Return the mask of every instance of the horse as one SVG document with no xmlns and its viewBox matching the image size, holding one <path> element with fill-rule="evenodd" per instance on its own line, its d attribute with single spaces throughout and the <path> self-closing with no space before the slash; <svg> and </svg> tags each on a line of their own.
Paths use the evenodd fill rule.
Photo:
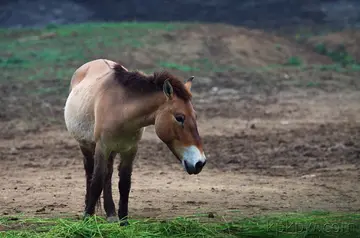
<svg viewBox="0 0 360 238">
<path fill-rule="evenodd" d="M 100 201 L 100 196 L 103 191 L 103 204 L 108 222 L 116 222 L 120 221 L 120 225 L 129 225 L 128 218 L 128 204 L 131 181 L 133 162 L 136 156 L 143 133 L 147 126 L 154 125 L 156 135 L 167 147 L 189 175 L 199 174 L 207 162 L 203 147 L 203 143 L 197 128 L 197 116 L 193 106 L 191 89 L 194 75 L 183 81 L 176 76 L 165 70 L 148 74 L 138 70 L 130 71 L 121 64 L 107 59 L 95 59 L 85 63 L 75 70 L 71 78 L 68 96 L 65 103 L 64 116 L 67 131 L 77 142 L 83 157 L 83 162 L 86 178 L 85 208 L 83 218 L 93 216 L 95 212 L 95 207 Z M 121 155 L 118 170 L 119 181 L 118 186 L 120 198 L 117 216 L 112 195 L 111 183 L 114 159 L 117 154 Z"/>
</svg>

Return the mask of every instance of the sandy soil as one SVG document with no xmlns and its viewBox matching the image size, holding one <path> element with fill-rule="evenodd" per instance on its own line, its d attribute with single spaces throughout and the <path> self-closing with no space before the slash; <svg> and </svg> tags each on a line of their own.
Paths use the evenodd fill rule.
<svg viewBox="0 0 360 238">
<path fill-rule="evenodd" d="M 360 211 L 360 169 L 360 125 L 355 123 L 360 117 L 359 93 L 319 93 L 312 97 L 305 94 L 285 93 L 279 94 L 273 102 L 264 105 L 253 97 L 245 100 L 248 106 L 244 109 L 244 100 L 233 98 L 227 108 L 221 103 L 227 100 L 220 95 L 211 96 L 212 100 L 203 100 L 209 98 L 209 94 L 196 94 L 194 100 L 196 108 L 200 111 L 199 130 L 203 137 L 208 158 L 208 163 L 203 172 L 196 176 L 189 176 L 168 150 L 156 137 L 152 127 L 147 129 L 140 147 L 134 169 L 129 211 L 130 217 L 165 217 L 212 212 L 219 215 L 230 215 L 235 211 L 245 215 L 260 214 L 283 211 L 306 211 L 322 209 L 333 211 Z M 75 142 L 62 127 L 52 127 L 24 134 L 15 132 L 12 136 L 0 140 L 0 214 L 11 214 L 24 213 L 28 215 L 54 216 L 65 215 L 75 216 L 82 213 L 84 203 L 85 181 L 81 155 Z M 118 202 L 117 173 L 113 173 L 113 195 Z"/>
</svg>

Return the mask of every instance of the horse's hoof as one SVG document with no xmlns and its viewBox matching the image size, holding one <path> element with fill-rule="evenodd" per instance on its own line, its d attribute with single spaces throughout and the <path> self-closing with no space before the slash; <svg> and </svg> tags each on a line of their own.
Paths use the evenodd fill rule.
<svg viewBox="0 0 360 238">
<path fill-rule="evenodd" d="M 89 219 L 91 216 L 91 215 L 85 212 L 83 214 L 83 218 L 81 219 L 85 220 Z"/>
<path fill-rule="evenodd" d="M 108 218 L 107 216 L 107 221 L 110 223 L 114 223 L 119 221 L 119 218 L 116 216 L 109 216 Z"/>
<path fill-rule="evenodd" d="M 126 226 L 130 225 L 128 221 L 127 220 L 123 220 L 121 221 L 120 222 L 120 226 Z"/>
</svg>

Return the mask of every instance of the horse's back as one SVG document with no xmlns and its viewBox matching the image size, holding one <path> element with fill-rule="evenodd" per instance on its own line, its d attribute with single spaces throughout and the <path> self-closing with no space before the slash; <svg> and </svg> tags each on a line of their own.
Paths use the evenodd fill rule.
<svg viewBox="0 0 360 238">
<path fill-rule="evenodd" d="M 101 91 L 103 83 L 106 79 L 107 74 L 110 73 L 111 67 L 116 63 L 111 60 L 97 59 L 86 63 L 79 67 L 74 73 L 71 79 L 69 96 L 66 101 L 64 112 L 65 123 L 68 130 L 75 139 L 80 142 L 90 143 L 94 142 L 94 137 L 95 117 L 94 112 L 95 108 L 96 96 Z"/>
<path fill-rule="evenodd" d="M 106 74 L 110 70 L 112 70 L 108 67 L 117 64 L 113 61 L 104 59 L 95 59 L 97 60 L 90 61 L 84 64 L 77 69 L 74 73 L 71 79 L 70 87 L 70 91 L 86 78 L 87 82 L 96 80 L 99 77 Z"/>
</svg>

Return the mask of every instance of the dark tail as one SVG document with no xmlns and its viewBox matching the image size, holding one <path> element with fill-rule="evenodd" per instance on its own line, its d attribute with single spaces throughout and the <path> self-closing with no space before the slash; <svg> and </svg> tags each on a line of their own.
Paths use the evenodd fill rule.
<svg viewBox="0 0 360 238">
<path fill-rule="evenodd" d="M 99 193 L 99 196 L 96 202 L 95 209 L 101 213 L 104 211 L 102 211 L 101 194 L 103 194 L 103 191 L 105 183 L 105 177 L 107 172 L 106 159 L 105 161 L 102 157 L 93 158 L 95 159 L 93 178 L 93 182 L 96 183 L 96 186 Z"/>
<path fill-rule="evenodd" d="M 103 213 L 101 200 L 101 196 L 100 196 L 96 203 L 96 211 L 100 213 L 101 215 Z"/>
</svg>

